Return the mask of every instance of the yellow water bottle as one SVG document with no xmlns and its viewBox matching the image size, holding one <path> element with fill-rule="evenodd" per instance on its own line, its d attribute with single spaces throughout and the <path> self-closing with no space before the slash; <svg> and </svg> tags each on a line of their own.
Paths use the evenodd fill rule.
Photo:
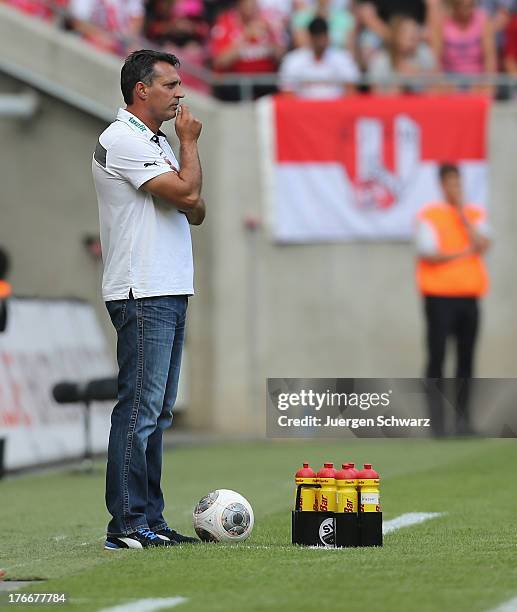
<svg viewBox="0 0 517 612">
<path fill-rule="evenodd" d="M 304 463 L 302 468 L 297 471 L 295 477 L 295 482 L 297 487 L 296 494 L 298 500 L 298 489 L 299 485 L 312 485 L 310 486 L 301 487 L 299 498 L 299 503 L 295 510 L 300 511 L 309 511 L 311 512 L 316 510 L 316 489 L 314 485 L 318 484 L 315 472 L 310 467 L 308 463 Z"/>
<path fill-rule="evenodd" d="M 336 472 L 335 476 L 337 492 L 337 501 L 336 512 L 341 513 L 358 513 L 358 495 L 356 481 L 357 470 L 351 468 L 351 464 L 347 463 L 342 465 L 342 469 Z"/>
<path fill-rule="evenodd" d="M 358 477 L 358 481 L 360 497 L 360 512 L 365 513 L 377 513 L 381 512 L 380 499 L 380 481 L 378 473 L 372 469 L 372 464 L 364 464 L 364 469 L 359 471 Z"/>
<path fill-rule="evenodd" d="M 373 469 L 371 464 L 364 464 L 364 469 L 360 471 L 358 475 L 359 493 L 360 500 L 359 505 L 360 541 L 360 546 L 383 546 L 382 518 L 382 514 L 380 502 L 380 483 L 379 474 Z"/>
<path fill-rule="evenodd" d="M 317 501 L 318 511 L 323 512 L 335 512 L 336 510 L 337 497 L 336 482 L 335 478 L 336 472 L 332 463 L 325 463 L 323 468 L 317 473 L 317 483 L 321 486 L 317 490 L 316 497 Z"/>
</svg>

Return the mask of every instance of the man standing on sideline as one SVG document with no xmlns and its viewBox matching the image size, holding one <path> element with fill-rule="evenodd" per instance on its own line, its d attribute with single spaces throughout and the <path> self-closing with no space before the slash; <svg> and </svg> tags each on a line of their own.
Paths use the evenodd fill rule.
<svg viewBox="0 0 517 612">
<path fill-rule="evenodd" d="M 433 429 L 436 436 L 445 435 L 445 427 L 443 409 L 442 380 L 447 341 L 452 335 L 456 343 L 456 434 L 463 435 L 471 433 L 468 408 L 470 381 L 473 373 L 474 352 L 479 323 L 479 300 L 488 290 L 488 277 L 483 257 L 490 245 L 489 235 L 485 210 L 478 206 L 465 203 L 459 169 L 454 164 L 446 164 L 440 167 L 439 175 L 445 201 L 427 205 L 418 213 L 416 243 L 418 252 L 417 273 L 417 285 L 423 297 L 427 327 L 427 358 L 426 379 L 437 379 L 438 393 L 429 392 L 429 404 Z"/>
<path fill-rule="evenodd" d="M 112 517 L 107 530 L 106 549 L 141 548 L 198 541 L 172 530 L 163 517 L 164 501 L 161 487 L 162 433 L 172 423 L 172 409 L 176 399 L 184 334 L 188 297 L 194 293 L 192 248 L 189 224 L 198 225 L 204 221 L 205 205 L 201 196 L 202 176 L 197 143 L 203 125 L 180 102 L 184 95 L 177 69 L 180 63 L 174 55 L 141 49 L 128 56 L 121 71 L 121 89 L 127 109 L 120 109 L 116 120 L 100 136 L 91 162 L 99 207 L 100 229 L 104 268 L 102 290 L 107 309 L 117 333 L 118 401 L 112 413 L 106 481 L 106 505 Z M 174 119 L 179 144 L 180 164 L 160 128 L 163 122 Z"/>
</svg>

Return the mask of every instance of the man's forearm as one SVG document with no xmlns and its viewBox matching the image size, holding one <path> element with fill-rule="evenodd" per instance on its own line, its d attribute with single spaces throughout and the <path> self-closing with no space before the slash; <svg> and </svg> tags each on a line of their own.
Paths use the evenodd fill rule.
<svg viewBox="0 0 517 612">
<path fill-rule="evenodd" d="M 447 263 L 459 259 L 470 256 L 474 254 L 474 248 L 468 248 L 458 252 L 446 254 L 437 253 L 433 254 L 420 254 L 420 259 L 429 263 L 436 264 Z"/>
<path fill-rule="evenodd" d="M 183 211 L 186 216 L 190 225 L 200 225 L 203 223 L 206 213 L 206 208 L 204 199 L 200 198 L 195 208 L 187 211 Z"/>
<path fill-rule="evenodd" d="M 178 175 L 188 186 L 191 197 L 197 201 L 200 197 L 202 185 L 202 173 L 197 144 L 197 141 L 188 141 L 184 142 L 180 142 L 180 170 Z"/>
</svg>

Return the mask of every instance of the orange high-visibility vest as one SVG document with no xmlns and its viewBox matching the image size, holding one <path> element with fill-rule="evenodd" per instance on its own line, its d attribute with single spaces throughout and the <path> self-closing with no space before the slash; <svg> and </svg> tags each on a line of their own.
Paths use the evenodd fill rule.
<svg viewBox="0 0 517 612">
<path fill-rule="evenodd" d="M 430 263 L 419 257 L 417 265 L 417 285 L 422 295 L 452 297 L 480 297 L 488 291 L 488 274 L 482 257 L 478 253 L 442 263 Z M 418 215 L 418 220 L 431 224 L 438 240 L 439 253 L 443 255 L 452 254 L 463 251 L 471 246 L 467 230 L 461 220 L 458 211 L 451 205 L 444 203 L 436 203 L 425 206 Z M 475 205 L 465 205 L 463 211 L 468 221 L 474 226 L 485 218 L 485 210 Z"/>
<path fill-rule="evenodd" d="M 0 299 L 5 299 L 11 295 L 12 291 L 11 285 L 6 281 L 2 280 L 0 280 Z"/>
</svg>

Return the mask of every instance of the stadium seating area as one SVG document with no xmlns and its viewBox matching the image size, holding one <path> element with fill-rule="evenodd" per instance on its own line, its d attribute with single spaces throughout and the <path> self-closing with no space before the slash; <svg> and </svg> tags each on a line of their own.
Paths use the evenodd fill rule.
<svg viewBox="0 0 517 612">
<path fill-rule="evenodd" d="M 517 0 L 358 0 L 7 0 L 0 0 L 20 10 L 76 32 L 96 47 L 122 56 L 145 43 L 177 53 L 198 78 L 197 86 L 203 88 L 203 67 L 222 75 L 262 74 L 253 90 L 255 96 L 272 91 L 279 85 L 274 74 L 285 69 L 291 75 L 293 62 L 300 70 L 311 68 L 299 53 L 291 60 L 292 52 L 310 45 L 309 25 L 318 16 L 328 23 L 329 46 L 341 52 L 333 60 L 341 65 L 347 64 L 348 69 L 334 74 L 336 79 L 349 81 L 348 85 L 364 88 L 367 82 L 382 93 L 409 91 L 413 93 L 438 87 L 439 75 L 454 75 L 447 88 L 480 87 L 500 97 L 508 97 L 511 89 L 494 86 L 493 81 L 483 80 L 482 75 L 506 74 L 517 75 Z M 213 93 L 226 100 L 239 99 L 240 93 L 227 84 Z M 280 79 L 280 88 L 290 90 L 296 89 L 285 85 L 288 79 Z M 462 81 L 462 74 L 470 78 Z"/>
</svg>

